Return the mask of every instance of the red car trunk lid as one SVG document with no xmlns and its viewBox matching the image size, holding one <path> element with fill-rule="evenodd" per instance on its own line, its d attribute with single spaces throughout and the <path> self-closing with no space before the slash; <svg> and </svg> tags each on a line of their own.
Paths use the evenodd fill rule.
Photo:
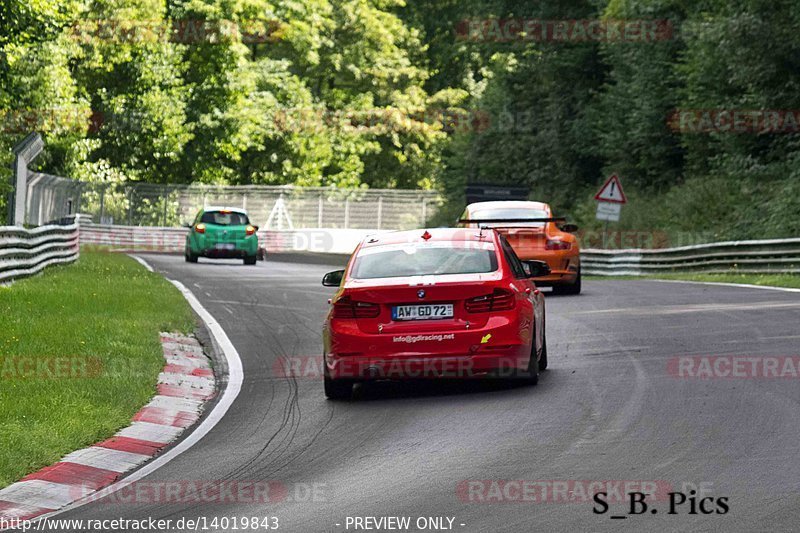
<svg viewBox="0 0 800 533">
<path fill-rule="evenodd" d="M 492 293 L 493 289 L 500 286 L 501 275 L 497 272 L 485 274 L 471 274 L 440 276 L 425 276 L 401 278 L 363 280 L 352 280 L 348 282 L 340 298 L 348 297 L 354 302 L 362 302 L 380 305 L 380 310 L 376 318 L 356 318 L 359 329 L 365 333 L 397 334 L 401 333 L 464 330 L 468 321 L 473 327 L 482 327 L 488 319 L 490 313 L 469 313 L 464 305 L 467 299 L 486 295 Z M 421 320 L 405 320 L 401 321 L 392 319 L 392 308 L 401 305 L 417 305 L 420 304 L 453 304 L 453 318 Z M 493 281 L 498 284 L 487 283 Z"/>
</svg>

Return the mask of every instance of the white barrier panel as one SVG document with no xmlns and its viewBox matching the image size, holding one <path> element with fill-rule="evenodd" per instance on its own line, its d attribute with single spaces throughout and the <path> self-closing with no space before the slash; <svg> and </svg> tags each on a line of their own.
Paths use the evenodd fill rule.
<svg viewBox="0 0 800 533">
<path fill-rule="evenodd" d="M 326 254 L 350 254 L 366 236 L 380 232 L 376 230 L 314 229 L 304 229 L 302 230 L 272 231 L 259 232 L 259 237 L 266 248 L 267 252 L 308 252 Z"/>
<path fill-rule="evenodd" d="M 83 223 L 81 227 L 80 242 L 81 246 L 95 246 L 117 251 L 125 252 L 184 253 L 185 241 L 189 228 L 140 227 L 99 225 Z M 325 254 L 350 254 L 365 236 L 381 232 L 374 230 L 340 229 L 303 229 L 274 231 L 262 230 L 258 231 L 259 243 L 268 253 L 293 252 L 307 252 Z"/>
</svg>

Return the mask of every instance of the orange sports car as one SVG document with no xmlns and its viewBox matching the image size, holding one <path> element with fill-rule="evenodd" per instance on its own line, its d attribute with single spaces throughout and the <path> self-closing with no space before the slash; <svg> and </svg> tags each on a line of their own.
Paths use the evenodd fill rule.
<svg viewBox="0 0 800 533">
<path fill-rule="evenodd" d="M 492 227 L 505 236 L 521 260 L 534 260 L 545 261 L 551 269 L 551 274 L 534 280 L 538 286 L 552 286 L 555 294 L 580 294 L 581 288 L 580 249 L 575 233 L 578 229 L 576 225 L 565 223 L 565 219 L 554 217 L 548 204 L 530 201 L 491 201 L 474 203 L 467 206 L 458 224 L 466 227 Z"/>
</svg>

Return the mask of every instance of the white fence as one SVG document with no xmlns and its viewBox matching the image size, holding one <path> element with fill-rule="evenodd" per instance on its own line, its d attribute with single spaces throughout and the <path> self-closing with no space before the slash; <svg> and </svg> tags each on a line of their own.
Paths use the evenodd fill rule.
<svg viewBox="0 0 800 533">
<path fill-rule="evenodd" d="M 33 174 L 28 182 L 26 208 L 26 223 L 33 225 L 41 225 L 77 212 L 91 215 L 95 222 L 110 225 L 163 227 L 176 227 L 192 221 L 199 210 L 208 206 L 240 207 L 247 210 L 253 223 L 269 230 L 317 228 L 336 229 L 411 229 L 425 226 L 436 213 L 443 201 L 436 191 L 414 190 L 344 189 L 316 187 L 269 186 L 256 185 L 240 186 L 184 185 L 140 183 L 89 183 L 43 174 Z"/>
<path fill-rule="evenodd" d="M 26 229 L 19 227 L 0 227 L 0 284 L 19 278 L 36 274 L 48 266 L 55 264 L 73 262 L 79 258 L 79 228 L 77 224 L 66 226 L 44 226 L 34 229 Z"/>
<path fill-rule="evenodd" d="M 800 273 L 800 238 L 790 239 L 738 241 L 704 244 L 666 249 L 601 250 L 593 249 L 583 250 L 581 256 L 583 273 L 592 275 L 615 276 L 635 276 L 670 273 L 724 273 L 767 274 Z"/>
</svg>

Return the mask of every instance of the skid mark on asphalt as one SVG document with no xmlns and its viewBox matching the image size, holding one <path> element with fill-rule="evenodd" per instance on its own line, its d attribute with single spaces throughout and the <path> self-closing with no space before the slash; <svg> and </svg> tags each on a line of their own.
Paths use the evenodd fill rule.
<svg viewBox="0 0 800 533">
<path fill-rule="evenodd" d="M 249 424 L 247 428 L 247 439 L 256 438 L 265 443 L 245 461 L 221 477 L 221 481 L 235 481 L 246 474 L 248 479 L 252 478 L 253 467 L 264 458 L 270 458 L 268 465 L 272 465 L 282 457 L 286 451 L 291 448 L 300 425 L 300 417 L 298 399 L 298 387 L 295 378 L 287 379 L 289 391 L 282 408 L 282 412 L 278 428 L 272 431 L 271 435 L 267 436 L 265 430 L 275 418 L 275 411 L 273 407 L 278 401 L 278 392 L 277 387 L 266 387 L 270 393 L 269 404 L 264 408 L 257 424 Z M 260 314 L 254 314 L 253 319 L 245 324 L 246 331 L 245 335 L 259 338 L 267 334 L 271 338 L 263 343 L 272 347 L 279 353 L 286 353 L 280 336 L 273 333 L 270 326 Z M 204 504 L 190 505 L 188 509 L 181 509 L 165 515 L 169 517 L 185 516 L 187 512 L 192 512 L 196 511 L 201 513 L 206 509 Z M 168 512 L 169 507 L 160 507 Z M 261 470 L 256 470 L 260 477 Z M 269 452 L 271 447 L 276 448 Z"/>
<path fill-rule="evenodd" d="M 648 348 L 639 346 L 631 347 L 618 342 L 611 336 L 598 329 L 593 329 L 595 336 L 603 340 L 605 345 L 612 349 L 592 354 L 579 353 L 581 357 L 585 355 L 621 355 L 629 361 L 635 373 L 634 381 L 625 383 L 630 389 L 630 393 L 621 407 L 608 421 L 603 420 L 603 413 L 607 413 L 609 409 L 603 402 L 604 392 L 608 387 L 608 381 L 598 381 L 594 374 L 589 373 L 588 383 L 593 397 L 587 402 L 581 402 L 584 408 L 590 412 L 583 418 L 587 424 L 575 438 L 570 446 L 557 456 L 563 458 L 578 455 L 585 455 L 587 448 L 595 454 L 606 443 L 611 444 L 625 440 L 619 438 L 639 419 L 646 392 L 651 388 L 650 380 L 637 356 L 632 353 Z"/>
<path fill-rule="evenodd" d="M 299 402 L 299 387 L 295 376 L 280 378 L 288 387 L 289 393 L 286 400 L 280 425 L 260 451 L 254 455 L 245 467 L 247 469 L 254 467 L 259 477 L 274 474 L 292 464 L 316 441 L 333 418 L 333 407 L 329 406 L 328 418 L 316 431 L 308 442 L 302 445 L 295 445 L 295 440 L 302 422 L 302 413 Z M 253 331 L 253 335 L 267 335 L 271 338 L 265 344 L 270 346 L 273 357 L 295 356 L 302 351 L 302 343 L 307 340 L 310 334 L 314 337 L 320 337 L 319 329 L 310 327 L 313 314 L 300 309 L 283 305 L 277 305 L 273 307 L 287 311 L 287 319 L 276 328 L 274 324 L 268 324 L 261 315 L 258 318 L 264 326 L 257 331 Z M 294 448 L 299 450 L 290 457 L 284 458 Z M 285 345 L 284 339 L 292 339 L 291 346 Z M 265 459 L 266 463 L 258 467 L 258 463 Z M 289 296 L 284 294 L 284 300 L 288 302 Z"/>
<path fill-rule="evenodd" d="M 279 462 L 292 447 L 301 424 L 302 416 L 299 404 L 298 383 L 293 375 L 284 380 L 288 387 L 289 393 L 284 404 L 281 422 L 278 428 L 267 441 L 263 447 L 253 456 L 248 464 L 248 468 L 253 467 L 263 458 L 267 460 L 266 464 L 255 469 L 259 477 L 263 475 L 271 475 L 275 470 L 274 465 Z M 290 350 L 286 349 L 281 341 L 282 335 L 271 334 L 277 348 L 275 355 L 288 355 L 294 353 L 298 347 L 299 338 L 295 333 L 293 345 Z M 268 453 L 268 449 L 274 443 L 274 449 Z M 266 323 L 261 317 L 260 319 L 266 328 Z M 291 461 L 284 461 L 284 465 L 288 465 Z M 294 313 L 289 309 L 289 315 Z M 288 329 L 293 332 L 293 327 Z M 299 319 L 295 316 L 295 322 Z"/>
</svg>

